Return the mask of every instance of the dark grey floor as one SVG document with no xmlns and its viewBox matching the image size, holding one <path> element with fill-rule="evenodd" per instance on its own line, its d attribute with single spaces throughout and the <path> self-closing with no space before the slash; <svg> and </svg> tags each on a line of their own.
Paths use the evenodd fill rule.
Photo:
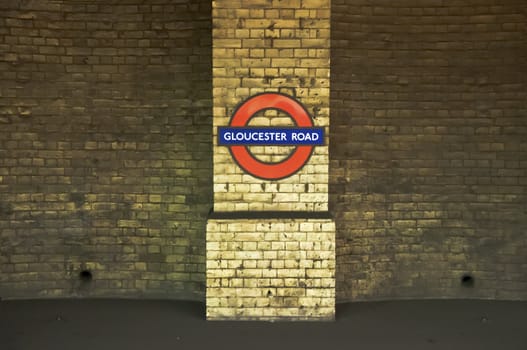
<svg viewBox="0 0 527 350">
<path fill-rule="evenodd" d="M 340 304 L 337 308 L 337 322 L 319 322 L 208 322 L 204 320 L 204 305 L 196 302 L 127 300 L 53 300 L 5 301 L 0 302 L 0 350 L 36 349 L 41 350 L 124 349 L 128 350 L 183 349 L 292 349 L 317 349 L 321 350 L 340 349 L 406 349 L 471 349 L 527 350 L 527 302 L 469 301 L 405 301 Z"/>
</svg>

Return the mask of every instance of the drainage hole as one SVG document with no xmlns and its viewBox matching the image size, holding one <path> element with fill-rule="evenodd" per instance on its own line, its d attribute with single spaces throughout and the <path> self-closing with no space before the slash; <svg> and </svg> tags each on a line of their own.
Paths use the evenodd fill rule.
<svg viewBox="0 0 527 350">
<path fill-rule="evenodd" d="M 473 287 L 474 285 L 474 278 L 473 276 L 469 274 L 466 274 L 461 277 L 461 285 L 464 287 Z"/>
<path fill-rule="evenodd" d="M 93 278 L 92 273 L 88 270 L 82 270 L 79 275 L 80 280 L 83 282 L 91 282 L 92 278 Z"/>
</svg>

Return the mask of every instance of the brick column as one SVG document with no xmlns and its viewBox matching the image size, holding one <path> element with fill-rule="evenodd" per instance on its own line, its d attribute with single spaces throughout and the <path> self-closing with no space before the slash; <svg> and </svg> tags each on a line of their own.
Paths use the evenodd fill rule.
<svg viewBox="0 0 527 350">
<path fill-rule="evenodd" d="M 335 226 L 328 214 L 328 168 L 330 20 L 330 0 L 291 0 L 287 1 L 253 0 L 214 0 L 213 5 L 213 88 L 214 150 L 214 212 L 209 219 L 207 229 L 207 318 L 211 320 L 235 319 L 274 320 L 333 320 L 335 312 Z M 325 144 L 315 147 L 307 163 L 295 173 L 279 180 L 268 180 L 252 176 L 234 161 L 228 147 L 218 145 L 217 138 L 218 127 L 228 126 L 237 107 L 250 97 L 265 92 L 275 92 L 294 98 L 305 107 L 315 127 L 325 127 Z M 294 125 L 292 117 L 281 109 L 256 112 L 247 124 L 251 126 L 281 127 Z M 284 161 L 297 146 L 249 146 L 249 152 L 261 162 L 276 163 Z"/>
</svg>

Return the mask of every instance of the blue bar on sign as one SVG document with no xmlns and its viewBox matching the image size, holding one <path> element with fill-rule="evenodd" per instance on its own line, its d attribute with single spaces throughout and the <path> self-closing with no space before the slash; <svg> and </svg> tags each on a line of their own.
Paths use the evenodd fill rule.
<svg viewBox="0 0 527 350">
<path fill-rule="evenodd" d="M 301 128 L 299 127 L 276 127 L 272 128 L 268 127 L 263 128 L 257 127 L 218 127 L 218 144 L 222 146 L 247 145 L 289 145 L 293 146 L 302 145 L 324 145 L 324 127 Z"/>
</svg>

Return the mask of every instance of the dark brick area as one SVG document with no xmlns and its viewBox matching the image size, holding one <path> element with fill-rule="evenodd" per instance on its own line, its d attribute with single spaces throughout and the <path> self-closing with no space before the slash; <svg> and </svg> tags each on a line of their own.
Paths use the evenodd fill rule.
<svg viewBox="0 0 527 350">
<path fill-rule="evenodd" d="M 333 0 L 332 45 L 331 189 L 330 202 L 337 221 L 337 287 L 339 300 L 464 297 L 507 299 L 527 299 L 527 83 L 527 3 L 520 1 L 465 0 L 461 1 L 355 1 Z M 461 278 L 466 272 L 473 275 L 473 287 L 462 287 Z"/>
<path fill-rule="evenodd" d="M 0 1 L 0 297 L 133 296 L 202 299 L 204 295 L 204 261 L 206 216 L 211 206 L 211 16 L 211 1 L 47 1 Z M 91 271 L 93 280 L 82 282 L 78 276 L 83 269 Z"/>
</svg>

